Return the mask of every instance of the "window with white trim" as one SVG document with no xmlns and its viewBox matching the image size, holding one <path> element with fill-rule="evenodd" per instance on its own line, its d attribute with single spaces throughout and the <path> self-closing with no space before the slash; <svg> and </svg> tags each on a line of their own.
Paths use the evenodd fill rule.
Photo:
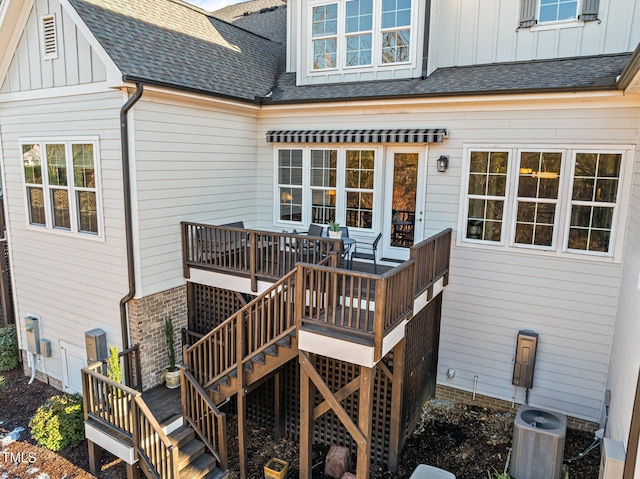
<svg viewBox="0 0 640 479">
<path fill-rule="evenodd" d="M 494 149 L 470 148 L 467 152 L 467 178 L 462 205 L 464 228 L 461 232 L 461 241 L 472 243 L 609 256 L 613 254 L 613 240 L 620 194 L 623 153 L 615 150 L 592 151 L 577 149 Z"/>
<path fill-rule="evenodd" d="M 277 182 L 278 210 L 276 214 L 276 222 L 304 225 L 312 223 L 325 224 L 334 221 L 352 228 L 371 230 L 373 226 L 375 195 L 375 165 L 378 151 L 374 149 L 304 147 L 296 149 L 278 149 L 276 153 L 277 163 Z"/>
<path fill-rule="evenodd" d="M 97 165 L 97 145 L 95 141 L 49 141 L 45 142 L 22 142 L 21 146 L 27 205 L 28 223 L 35 226 L 96 236 L 100 233 L 98 208 Z"/>
<path fill-rule="evenodd" d="M 581 22 L 600 21 L 598 17 L 600 0 L 520 0 L 520 9 L 519 28 L 526 28 L 534 26 L 538 24 L 553 27 L 555 24 L 561 28 L 564 24 L 581 24 Z"/>
<path fill-rule="evenodd" d="M 411 62 L 412 40 L 412 0 L 341 0 L 333 3 L 319 3 L 311 6 L 311 37 L 312 59 L 311 71 L 346 68 L 403 64 Z"/>
</svg>

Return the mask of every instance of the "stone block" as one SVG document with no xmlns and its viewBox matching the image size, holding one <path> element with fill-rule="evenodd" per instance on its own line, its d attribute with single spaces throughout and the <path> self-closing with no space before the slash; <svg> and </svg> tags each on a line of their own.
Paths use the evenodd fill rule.
<svg viewBox="0 0 640 479">
<path fill-rule="evenodd" d="M 325 464 L 325 475 L 327 475 L 336 478 L 341 478 L 346 474 L 344 473 L 351 470 L 352 463 L 350 450 L 345 447 L 334 445 L 332 445 L 326 457 Z"/>
</svg>

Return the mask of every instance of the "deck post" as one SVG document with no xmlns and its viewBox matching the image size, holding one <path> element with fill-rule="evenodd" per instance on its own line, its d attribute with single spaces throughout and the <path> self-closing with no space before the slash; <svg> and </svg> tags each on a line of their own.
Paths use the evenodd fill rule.
<svg viewBox="0 0 640 479">
<path fill-rule="evenodd" d="M 257 240 L 258 234 L 254 231 L 249 232 L 249 257 L 250 278 L 251 284 L 251 289 L 254 293 L 258 291 L 257 278 L 257 253 L 258 249 Z"/>
<path fill-rule="evenodd" d="M 397 472 L 398 464 L 398 458 L 400 446 L 400 439 L 402 423 L 403 382 L 404 376 L 404 364 L 405 340 L 404 338 L 393 348 L 393 363 L 392 394 L 390 428 L 388 463 L 388 469 L 393 473 Z"/>
<path fill-rule="evenodd" d="M 275 423 L 274 432 L 274 441 L 279 442 L 284 432 L 284 402 L 283 398 L 285 393 L 284 388 L 284 382 L 279 368 L 274 377 L 274 425 Z"/>
<path fill-rule="evenodd" d="M 359 444 L 358 451 L 356 469 L 356 475 L 357 479 L 369 479 L 370 460 L 372 437 L 373 392 L 375 380 L 375 371 L 376 367 L 370 368 L 361 366 L 358 415 L 358 427 L 365 439 L 364 444 Z"/>
<path fill-rule="evenodd" d="M 244 314 L 239 314 L 236 323 L 236 357 L 237 379 L 237 411 L 238 433 L 239 465 L 241 479 L 247 479 L 247 468 L 246 431 L 247 427 L 246 420 L 246 394 L 244 386 L 244 368 L 243 364 L 245 341 L 245 327 Z"/>
<path fill-rule="evenodd" d="M 313 427 L 314 390 L 312 382 L 304 367 L 301 367 L 300 372 L 300 453 L 299 479 L 311 479 L 312 475 L 312 470 Z M 299 356 L 301 366 L 304 360 L 303 356 Z"/>
<path fill-rule="evenodd" d="M 92 441 L 87 440 L 88 452 L 89 468 L 92 475 L 97 476 L 101 471 L 101 456 L 102 448 L 98 445 Z"/>
</svg>

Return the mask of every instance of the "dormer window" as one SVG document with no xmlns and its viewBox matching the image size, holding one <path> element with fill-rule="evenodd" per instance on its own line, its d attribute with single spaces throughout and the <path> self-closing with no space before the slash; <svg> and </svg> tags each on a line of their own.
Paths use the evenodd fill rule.
<svg viewBox="0 0 640 479">
<path fill-rule="evenodd" d="M 335 68 L 337 64 L 337 32 L 338 4 L 334 4 L 324 5 L 313 8 L 312 32 L 313 42 L 313 61 L 315 70 L 320 69 Z"/>
<path fill-rule="evenodd" d="M 382 63 L 397 63 L 409 61 L 410 43 L 411 5 L 411 0 L 382 0 Z"/>
<path fill-rule="evenodd" d="M 578 0 L 541 0 L 540 4 L 539 23 L 571 20 L 575 20 L 577 17 L 577 12 Z"/>
<path fill-rule="evenodd" d="M 331 69 L 374 67 L 409 63 L 411 59 L 412 0 L 343 0 L 331 3 L 312 2 L 311 9 L 311 29 L 312 61 L 311 72 Z"/>
</svg>

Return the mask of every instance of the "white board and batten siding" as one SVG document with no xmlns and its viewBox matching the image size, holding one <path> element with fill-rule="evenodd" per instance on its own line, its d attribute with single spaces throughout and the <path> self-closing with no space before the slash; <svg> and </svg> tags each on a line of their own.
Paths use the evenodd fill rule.
<svg viewBox="0 0 640 479">
<path fill-rule="evenodd" d="M 184 98 L 180 100 L 151 92 L 145 92 L 133 111 L 135 154 L 136 225 L 139 249 L 139 286 L 137 295 L 146 296 L 184 284 L 180 222 L 189 221 L 216 224 L 244 221 L 246 227 L 256 226 L 256 135 L 257 114 L 254 107 L 223 105 L 214 106 L 210 101 Z"/>
<path fill-rule="evenodd" d="M 35 0 L 13 57 L 9 65 L 6 77 L 0 88 L 0 94 L 21 92 L 52 88 L 105 82 L 107 78 L 107 68 L 100 58 L 98 54 L 60 3 L 54 0 Z M 57 43 L 57 56 L 49 59 L 43 59 L 41 19 L 49 15 L 54 15 L 55 23 L 55 35 Z"/>
<path fill-rule="evenodd" d="M 108 343 L 121 346 L 119 301 L 127 291 L 127 271 L 125 250 L 119 119 L 119 110 L 126 99 L 120 91 L 111 91 L 98 94 L 48 98 L 8 103 L 0 101 L 0 125 L 3 166 L 4 198 L 7 213 L 15 303 L 18 317 L 23 319 L 28 313 L 40 316 L 40 336 L 52 342 L 52 357 L 39 359 L 37 368 L 56 378 L 63 379 L 63 369 L 61 345 L 69 350 L 83 351 L 85 346 L 84 332 L 98 327 L 106 330 Z M 86 138 L 97 138 L 99 148 L 98 155 L 103 228 L 101 237 L 54 231 L 28 225 L 25 187 L 23 181 L 20 139 L 45 140 L 49 138 Z"/>
<path fill-rule="evenodd" d="M 474 376 L 478 376 L 477 393 L 511 401 L 515 393 L 511 384 L 517 333 L 524 328 L 540 334 L 534 384 L 530 392 L 530 403 L 593 421 L 600 421 L 615 322 L 621 261 L 605 260 L 578 255 L 557 255 L 516 248 L 476 247 L 453 242 L 449 283 L 444 293 L 438 382 L 468 391 L 473 391 Z M 313 111 L 288 107 L 263 113 L 259 139 L 269 130 L 362 129 L 429 127 L 447 128 L 448 136 L 443 143 L 428 145 L 424 238 L 451 226 L 457 236 L 464 170 L 463 153 L 467 146 L 496 146 L 544 148 L 560 148 L 595 145 L 625 150 L 638 143 L 638 111 L 619 95 L 601 99 L 539 98 L 514 102 L 452 102 L 395 106 L 331 105 L 313 107 Z M 258 149 L 258 218 L 265 223 L 260 227 L 274 226 L 274 146 L 262 140 Z M 447 173 L 437 173 L 434 162 L 441 155 L 451 157 Z M 456 378 L 446 379 L 447 368 L 457 369 Z M 517 402 L 524 402 L 524 389 L 517 390 Z M 635 194 L 636 210 L 639 206 L 637 188 Z M 296 147 L 288 143 L 284 148 Z"/>
<path fill-rule="evenodd" d="M 616 326 L 612 347 L 608 387 L 612 390 L 611 411 L 607 436 L 626 444 L 628 439 L 630 420 L 634 403 L 636 387 L 640 365 L 640 305 L 640 160 L 637 160 L 633 179 L 634 183 L 630 205 L 630 210 L 624 256 L 619 298 L 617 307 Z"/>
<path fill-rule="evenodd" d="M 640 6 L 635 0 L 600 0 L 598 18 L 602 21 L 574 22 L 570 24 L 544 25 L 518 29 L 521 0 L 434 0 L 432 4 L 430 41 L 429 48 L 429 72 L 445 67 L 476 64 L 596 55 L 613 53 L 632 52 L 640 41 Z"/>
</svg>

